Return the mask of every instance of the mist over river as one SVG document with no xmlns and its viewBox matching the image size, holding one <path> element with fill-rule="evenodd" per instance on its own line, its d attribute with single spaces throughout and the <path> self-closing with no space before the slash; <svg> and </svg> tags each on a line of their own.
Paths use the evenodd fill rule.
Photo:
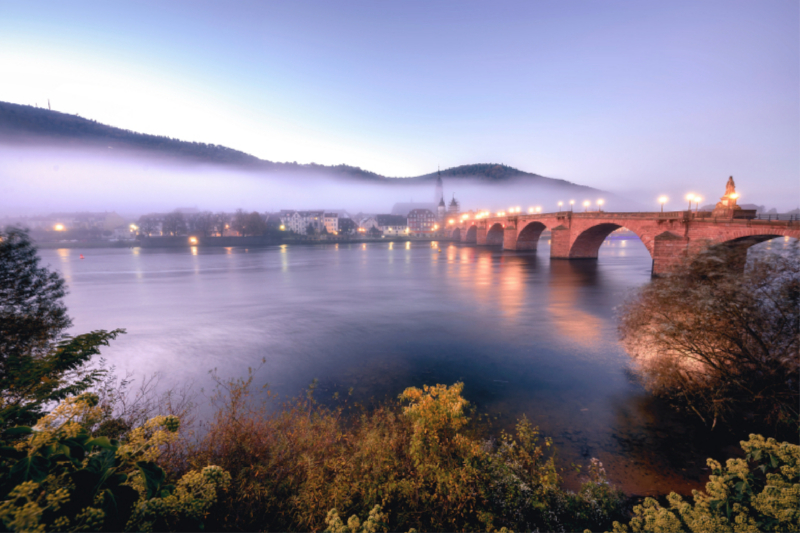
<svg viewBox="0 0 800 533">
<path fill-rule="evenodd" d="M 548 240 L 541 240 L 537 254 L 447 243 L 393 243 L 290 245 L 256 249 L 232 248 L 39 250 L 44 264 L 62 272 L 70 289 L 66 301 L 76 334 L 96 329 L 128 329 L 102 355 L 122 373 L 130 370 L 138 377 L 160 371 L 165 388 L 193 381 L 196 389 L 211 390 L 210 370 L 216 368 L 222 377 L 245 377 L 248 367 L 259 367 L 255 383 L 283 396 L 300 395 L 315 377 L 320 381 L 315 396 L 323 402 L 353 386 L 355 401 L 396 397 L 405 387 L 463 381 L 465 397 L 493 419 L 494 431 L 510 427 L 524 414 L 555 442 L 568 487 L 577 489 L 578 475 L 568 467 L 571 463 L 587 465 L 592 456 L 603 461 L 611 481 L 627 492 L 641 494 L 686 493 L 706 482 L 705 457 L 725 458 L 733 452 L 649 397 L 630 372 L 630 362 L 617 340 L 615 309 L 632 290 L 650 281 L 651 258 L 639 239 L 605 241 L 598 261 L 550 261 Z"/>
</svg>

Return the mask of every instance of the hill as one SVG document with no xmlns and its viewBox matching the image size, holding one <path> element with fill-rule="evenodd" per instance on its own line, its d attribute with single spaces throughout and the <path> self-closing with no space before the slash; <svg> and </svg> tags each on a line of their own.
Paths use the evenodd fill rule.
<svg viewBox="0 0 800 533">
<path fill-rule="evenodd" d="M 311 171 L 329 176 L 371 181 L 402 182 L 409 180 L 413 182 L 434 180 L 437 172 L 403 179 L 385 176 L 350 165 L 338 165 L 330 166 L 313 164 L 282 163 L 263 160 L 238 150 L 219 145 L 184 141 L 164 136 L 144 134 L 107 125 L 88 119 L 47 109 L 4 102 L 0 102 L 0 142 L 7 144 L 52 144 L 75 147 L 144 151 L 157 158 L 177 158 L 201 163 L 222 165 L 271 172 Z M 576 185 L 563 180 L 557 180 L 522 171 L 502 164 L 472 164 L 441 170 L 442 177 L 470 179 L 491 182 L 500 182 L 518 179 L 533 180 L 552 185 Z"/>
</svg>

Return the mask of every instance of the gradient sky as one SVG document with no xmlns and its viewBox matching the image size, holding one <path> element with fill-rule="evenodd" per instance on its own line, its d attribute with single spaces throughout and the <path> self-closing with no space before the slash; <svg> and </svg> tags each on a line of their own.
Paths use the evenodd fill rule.
<svg viewBox="0 0 800 533">
<path fill-rule="evenodd" d="M 647 200 L 665 192 L 675 197 L 692 190 L 715 202 L 729 175 L 735 175 L 743 200 L 786 209 L 800 205 L 800 4 L 795 0 L 778 1 L 562 2 L 309 2 L 223 1 L 49 2 L 0 0 L 0 100 L 53 108 L 131 130 L 229 146 L 269 160 L 353 165 L 391 176 L 410 176 L 467 163 L 494 162 Z"/>
</svg>

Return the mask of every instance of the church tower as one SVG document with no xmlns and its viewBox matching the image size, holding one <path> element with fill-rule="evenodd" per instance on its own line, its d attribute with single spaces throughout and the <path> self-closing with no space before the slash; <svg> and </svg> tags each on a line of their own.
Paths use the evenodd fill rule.
<svg viewBox="0 0 800 533">
<path fill-rule="evenodd" d="M 453 197 L 450 203 L 449 202 L 448 212 L 448 216 L 457 216 L 459 213 L 460 209 L 460 205 L 453 195 Z"/>
<path fill-rule="evenodd" d="M 440 202 L 443 202 L 443 184 L 440 171 L 437 169 L 437 177 L 435 191 L 434 204 L 438 206 Z"/>
</svg>

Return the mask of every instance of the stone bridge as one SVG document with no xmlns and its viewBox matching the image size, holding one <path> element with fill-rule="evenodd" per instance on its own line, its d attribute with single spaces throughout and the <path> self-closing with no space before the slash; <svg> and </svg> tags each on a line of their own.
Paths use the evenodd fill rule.
<svg viewBox="0 0 800 533">
<path fill-rule="evenodd" d="M 540 236 L 546 229 L 551 231 L 550 259 L 596 259 L 600 247 L 607 236 L 615 230 L 624 227 L 637 235 L 653 257 L 652 272 L 655 276 L 666 272 L 688 252 L 693 253 L 709 245 L 725 243 L 746 249 L 757 243 L 782 236 L 800 239 L 800 223 L 796 221 L 772 221 L 726 218 L 712 218 L 708 212 L 694 213 L 689 211 L 640 213 L 627 212 L 615 213 L 602 211 L 583 213 L 565 211 L 540 214 L 513 214 L 454 220 L 445 227 L 447 236 L 458 241 L 480 245 L 500 245 L 507 250 L 536 250 Z"/>
</svg>

